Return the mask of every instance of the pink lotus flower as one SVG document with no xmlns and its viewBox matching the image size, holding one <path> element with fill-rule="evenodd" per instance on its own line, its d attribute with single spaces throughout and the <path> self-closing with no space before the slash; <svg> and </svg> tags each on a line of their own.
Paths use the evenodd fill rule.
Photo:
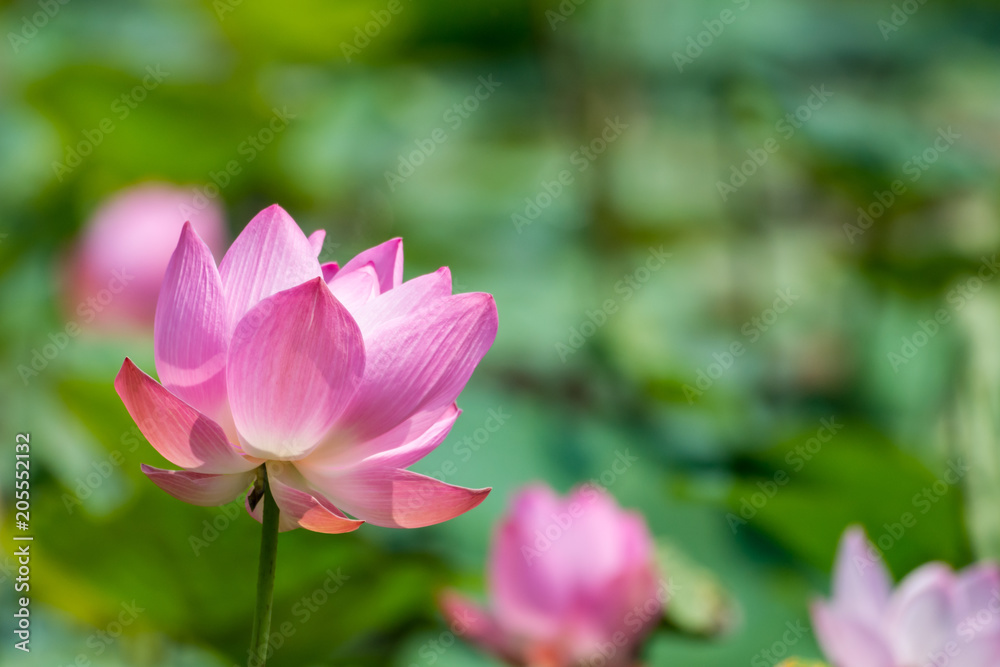
<svg viewBox="0 0 1000 667">
<path fill-rule="evenodd" d="M 105 329 L 123 327 L 147 328 L 152 326 L 160 287 L 182 226 L 188 219 L 213 253 L 220 253 L 225 243 L 225 222 L 220 207 L 213 203 L 199 207 L 195 205 L 195 192 L 161 183 L 147 183 L 121 191 L 104 203 L 90 218 L 79 242 L 68 262 L 69 269 L 65 278 L 67 307 L 74 318 L 80 316 Z"/>
<path fill-rule="evenodd" d="M 512 508 L 495 535 L 488 573 L 492 610 L 487 612 L 454 593 L 445 594 L 442 608 L 454 627 L 469 640 L 512 664 L 536 667 L 560 667 L 600 665 L 611 667 L 631 665 L 642 639 L 659 619 L 668 594 L 657 578 L 652 540 L 642 516 L 622 510 L 610 496 L 591 486 L 582 486 L 563 500 L 546 487 L 535 486 L 523 490 L 513 501 Z"/>
<path fill-rule="evenodd" d="M 165 470 L 143 465 L 144 474 L 169 494 L 195 505 L 220 505 L 236 499 L 255 479 L 258 467 L 265 464 L 270 488 L 279 508 L 281 530 L 302 528 L 327 533 L 351 532 L 366 521 L 381 526 L 412 528 L 443 522 L 478 506 L 491 490 L 456 487 L 405 469 L 441 444 L 459 413 L 454 402 L 497 333 L 497 313 L 492 296 L 484 293 L 451 294 L 450 272 L 445 268 L 402 283 L 403 253 L 399 238 L 362 252 L 342 267 L 317 261 L 325 232 L 306 237 L 286 212 L 275 205 L 259 213 L 238 237 L 217 268 L 211 254 L 189 223 L 185 224 L 164 280 L 155 318 L 155 363 L 162 386 L 126 359 L 115 383 L 120 397 L 146 438 L 166 459 L 185 470 Z M 253 507 L 248 497 L 248 509 L 259 521 L 262 503 Z"/>
<path fill-rule="evenodd" d="M 818 639 L 825 654 L 835 667 L 995 667 L 1000 664 L 1000 570 L 994 564 L 980 563 L 957 573 L 941 563 L 925 564 L 907 576 L 893 592 L 891 578 L 879 555 L 868 543 L 863 530 L 856 527 L 848 530 L 841 541 L 835 565 L 832 600 L 814 602 L 811 612 Z"/>
</svg>

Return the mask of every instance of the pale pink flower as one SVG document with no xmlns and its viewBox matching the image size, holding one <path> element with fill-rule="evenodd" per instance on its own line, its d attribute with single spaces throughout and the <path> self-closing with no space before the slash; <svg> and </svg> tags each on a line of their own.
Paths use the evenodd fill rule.
<svg viewBox="0 0 1000 667">
<path fill-rule="evenodd" d="M 811 611 L 817 637 L 826 656 L 835 667 L 920 667 L 938 665 L 953 667 L 997 667 L 1000 663 L 1000 569 L 990 562 L 973 565 L 958 573 L 942 563 L 927 563 L 905 577 L 896 589 L 879 553 L 870 546 L 862 528 L 854 527 L 844 533 L 835 564 L 832 601 L 814 601 Z"/>
<path fill-rule="evenodd" d="M 486 611 L 455 593 L 447 593 L 443 600 L 443 610 L 458 634 L 511 664 L 538 667 L 622 667 L 633 664 L 639 645 L 661 616 L 669 591 L 658 579 L 653 543 L 644 519 L 638 513 L 622 510 L 610 495 L 592 486 L 582 486 L 563 499 L 545 486 L 531 486 L 519 493 L 495 534 L 488 569 L 490 609 Z"/>
<path fill-rule="evenodd" d="M 188 220 L 213 253 L 222 253 L 225 241 L 225 222 L 221 208 L 213 202 L 195 202 L 195 191 L 161 183 L 146 183 L 120 191 L 101 205 L 88 221 L 75 248 L 68 259 L 64 299 L 72 317 L 82 319 L 103 329 L 127 328 L 147 328 L 152 326 L 160 287 L 183 225 Z"/>
<path fill-rule="evenodd" d="M 441 444 L 459 413 L 455 400 L 496 337 L 497 315 L 493 296 L 483 293 L 452 294 L 450 273 L 446 268 L 403 282 L 403 245 L 398 238 L 360 253 L 341 268 L 318 262 L 325 232 L 306 237 L 286 212 L 275 205 L 260 212 L 237 238 L 217 268 L 209 250 L 190 225 L 185 225 L 165 277 L 155 318 L 155 360 L 161 386 L 127 359 L 116 380 L 116 389 L 144 435 L 166 459 L 185 470 L 164 470 L 143 465 L 147 477 L 173 496 L 196 505 L 220 505 L 234 500 L 254 481 L 258 465 L 266 464 L 270 488 L 280 510 L 280 529 L 304 528 L 325 533 L 348 532 L 366 521 L 381 526 L 412 528 L 443 522 L 476 507 L 490 492 L 453 486 L 405 469 Z M 261 502 L 251 512 L 260 519 Z"/>
</svg>

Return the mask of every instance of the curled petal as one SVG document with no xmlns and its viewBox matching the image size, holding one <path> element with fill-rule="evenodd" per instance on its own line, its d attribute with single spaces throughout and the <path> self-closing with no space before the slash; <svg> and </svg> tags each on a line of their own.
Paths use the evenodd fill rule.
<svg viewBox="0 0 1000 667">
<path fill-rule="evenodd" d="M 281 530 L 288 530 L 300 527 L 312 531 L 331 534 L 352 532 L 365 522 L 348 518 L 326 498 L 312 490 L 291 464 L 270 461 L 267 465 L 270 489 L 281 512 Z M 251 514 L 260 521 L 262 503 L 259 503 Z"/>
<path fill-rule="evenodd" d="M 232 331 L 245 314 L 260 301 L 279 292 L 323 275 L 312 245 L 291 217 L 280 206 L 272 205 L 255 216 L 234 242 L 220 264 L 219 270 L 226 297 L 229 330 Z"/>
<path fill-rule="evenodd" d="M 394 238 L 379 245 L 363 251 L 349 261 L 340 271 L 347 273 L 369 263 L 373 265 L 377 273 L 381 292 L 385 292 L 397 286 L 402 282 L 403 268 L 403 247 L 401 238 Z"/>
<path fill-rule="evenodd" d="M 455 401 L 477 365 L 494 341 L 497 329 L 497 312 L 492 296 L 480 293 L 469 293 L 439 299 L 408 317 L 396 318 L 365 335 L 366 366 L 363 383 L 337 428 L 350 429 L 358 440 L 367 440 L 391 430 L 415 413 L 443 408 Z"/>
<path fill-rule="evenodd" d="M 399 286 L 372 299 L 356 310 L 351 309 L 364 334 L 368 335 L 376 330 L 383 324 L 397 318 L 411 315 L 431 305 L 436 301 L 451 295 L 452 283 L 450 270 L 445 266 L 433 273 L 426 274 L 405 282 Z"/>
<path fill-rule="evenodd" d="M 361 468 L 332 476 L 320 474 L 302 465 L 299 469 L 310 483 L 338 507 L 358 518 L 378 526 L 402 528 L 417 528 L 437 524 L 456 517 L 478 506 L 492 489 L 471 489 L 455 486 L 406 470 L 375 468 Z"/>
<path fill-rule="evenodd" d="M 219 506 L 235 500 L 254 480 L 256 473 L 252 471 L 230 474 L 208 474 L 183 470 L 177 471 L 160 469 L 143 464 L 141 468 L 143 473 L 160 488 L 176 498 L 188 503 L 201 506 Z"/>
<path fill-rule="evenodd" d="M 446 437 L 461 411 L 453 404 L 443 410 L 418 413 L 387 433 L 360 444 L 349 442 L 341 443 L 334 440 L 323 444 L 298 464 L 315 468 L 345 469 L 359 465 L 370 466 L 405 468 L 420 460 L 436 448 Z"/>
<path fill-rule="evenodd" d="M 328 281 L 329 288 L 334 295 L 350 312 L 354 313 L 365 304 L 379 295 L 378 278 L 371 263 L 350 272 L 340 272 Z"/>
<path fill-rule="evenodd" d="M 210 249 L 198 236 L 189 223 L 185 223 L 177 246 L 168 265 L 159 294 L 154 324 L 154 349 L 157 372 L 165 387 L 191 406 L 217 420 L 227 411 L 225 369 L 228 335 L 226 304 L 221 279 Z"/>
<path fill-rule="evenodd" d="M 264 504 L 263 500 L 258 499 L 255 506 L 251 509 L 250 502 L 250 497 L 249 493 L 245 500 L 244 506 L 249 515 L 258 522 L 262 523 L 263 510 Z M 298 523 L 288 514 L 280 511 L 279 506 L 279 521 L 278 528 L 279 532 L 286 532 L 295 529 L 299 527 Z"/>
<path fill-rule="evenodd" d="M 211 473 L 232 473 L 250 470 L 260 464 L 240 455 L 230 443 L 219 425 L 176 397 L 135 366 L 127 357 L 115 381 L 116 390 L 139 429 L 156 450 L 173 464 L 190 470 Z"/>
<path fill-rule="evenodd" d="M 291 459 L 303 457 L 316 445 L 352 399 L 361 379 L 365 362 L 364 346 L 358 327 L 345 308 L 337 301 L 320 277 L 267 298 L 250 311 L 235 330 L 230 348 L 228 368 L 228 390 L 235 422 L 247 453 L 267 459 Z"/>
</svg>

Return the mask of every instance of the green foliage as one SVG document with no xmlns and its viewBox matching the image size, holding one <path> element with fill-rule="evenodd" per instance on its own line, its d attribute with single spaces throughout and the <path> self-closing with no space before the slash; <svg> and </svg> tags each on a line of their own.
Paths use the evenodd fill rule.
<svg viewBox="0 0 1000 667">
<path fill-rule="evenodd" d="M 239 507 L 206 510 L 174 501 L 147 482 L 138 465 L 164 463 L 133 427 L 111 384 L 124 355 L 153 370 L 150 333 L 114 336 L 87 329 L 28 381 L 18 370 L 74 315 L 62 292 L 67 252 L 98 203 L 119 189 L 152 178 L 210 191 L 233 160 L 240 170 L 219 187 L 232 235 L 260 208 L 277 200 L 307 229 L 329 230 L 323 260 L 341 259 L 393 235 L 406 238 L 407 278 L 449 264 L 457 290 L 495 293 L 502 322 L 497 343 L 459 401 L 464 413 L 443 446 L 414 468 L 458 484 L 495 487 L 484 506 L 448 524 L 413 532 L 365 528 L 349 536 L 285 533 L 279 543 L 275 625 L 292 624 L 273 665 L 496 665 L 460 642 L 440 653 L 428 646 L 447 630 L 434 601 L 445 586 L 481 594 L 491 529 L 518 487 L 540 479 L 563 491 L 592 478 L 645 517 L 671 554 L 664 567 L 684 592 L 647 648 L 649 666 L 756 664 L 791 623 L 808 623 L 807 601 L 826 591 L 836 540 L 847 525 L 861 523 L 876 540 L 889 533 L 884 557 L 897 579 L 928 559 L 963 566 L 978 556 L 998 557 L 996 419 L 996 283 L 973 283 L 1000 243 L 996 191 L 1000 94 L 996 10 L 980 2 L 926 3 L 894 31 L 891 3 L 752 1 L 409 2 L 385 19 L 389 2 L 95 1 L 67 3 L 25 42 L 16 42 L 40 6 L 25 0 L 0 8 L 0 172 L 0 422 L 33 438 L 34 609 L 38 650 L 25 665 L 69 665 L 79 654 L 96 665 L 231 665 L 246 658 L 259 528 Z M 113 126 L 75 168 L 58 167 L 105 119 Z M 94 639 L 133 602 L 144 610 L 111 644 Z M 796 453 L 830 417 L 845 426 L 807 459 Z M 294 116 L 262 149 L 247 147 L 278 109 Z M 920 495 L 944 477 L 957 457 L 973 469 L 932 500 Z M 0 457 L 3 526 L 12 522 L 10 456 Z M 593 160 L 584 151 L 618 117 L 626 126 Z M 349 577 L 322 605 L 304 606 L 332 573 Z M 136 100 L 149 66 L 169 73 Z M 622 451 L 638 460 L 622 474 L 607 474 Z M 483 440 L 490 409 L 511 415 Z M 789 654 L 819 657 L 810 633 Z M 949 126 L 961 137 L 943 151 L 934 141 Z M 475 97 L 481 76 L 501 84 L 484 99 Z M 710 27 L 728 9 L 736 18 L 715 35 Z M 662 247 L 671 257 L 653 270 L 649 253 Z M 23 664 L 5 639 L 0 662 Z M 833 95 L 809 108 L 811 94 L 824 85 Z M 447 137 L 413 159 L 438 128 Z M 784 289 L 796 298 L 779 313 L 776 294 Z M 892 538 L 908 512 L 914 523 Z M 744 498 L 756 512 L 743 519 Z"/>
</svg>

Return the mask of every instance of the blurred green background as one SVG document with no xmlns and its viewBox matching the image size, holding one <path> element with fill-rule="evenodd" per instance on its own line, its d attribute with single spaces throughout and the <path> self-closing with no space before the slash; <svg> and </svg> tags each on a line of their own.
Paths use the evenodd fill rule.
<svg viewBox="0 0 1000 667">
<path fill-rule="evenodd" d="M 679 590 L 677 628 L 659 630 L 646 647 L 648 666 L 774 665 L 786 651 L 818 657 L 811 632 L 791 647 L 781 643 L 788 623 L 808 622 L 808 600 L 826 592 L 836 540 L 850 522 L 865 524 L 897 578 L 924 561 L 1000 556 L 1000 473 L 994 418 L 1000 379 L 997 179 L 1000 160 L 1000 14 L 991 2 L 508 0 L 462 4 L 442 0 L 140 1 L 5 2 L 0 10 L 0 391 L 3 554 L 11 554 L 13 434 L 30 431 L 33 448 L 33 653 L 13 651 L 10 613 L 0 616 L 0 662 L 20 665 L 235 665 L 246 658 L 260 526 L 233 508 L 197 508 L 172 499 L 143 478 L 138 464 L 163 462 L 134 429 L 111 384 L 125 354 L 152 371 L 152 339 L 83 330 L 39 375 L 25 382 L 16 370 L 67 321 L 60 304 L 60 271 L 78 233 L 100 202 L 121 188 L 151 179 L 187 185 L 224 205 L 232 239 L 257 210 L 277 201 L 307 230 L 328 229 L 323 260 L 340 260 L 395 235 L 405 239 L 408 278 L 449 264 L 458 291 L 492 291 L 500 309 L 500 337 L 458 402 L 465 412 L 439 450 L 413 468 L 458 484 L 496 488 L 481 508 L 444 525 L 406 532 L 370 527 L 339 537 L 294 530 L 280 538 L 275 622 L 292 628 L 270 665 L 497 665 L 449 636 L 434 599 L 445 586 L 481 595 L 490 532 L 511 494 L 528 481 L 545 480 L 561 491 L 599 476 L 623 505 L 644 511 Z M 57 165 L 107 118 L 114 126 L 71 170 Z M 142 83 L 151 68 L 163 78 L 125 116 L 115 101 Z M 247 148 L 277 108 L 291 119 L 269 144 Z M 510 415 L 475 451 L 463 445 L 487 421 L 491 409 Z M 333 570 L 348 578 L 322 605 L 306 603 Z M 11 607 L 11 561 L 0 554 L 0 600 Z M 637 459 L 623 474 L 606 474 L 625 452 Z M 645 270 L 652 249 L 671 254 L 657 269 Z M 943 482 L 949 467 L 965 467 L 958 484 Z M 223 184 L 219 175 L 234 160 L 241 170 Z M 916 517 L 912 528 L 895 526 L 906 512 Z"/>
</svg>

